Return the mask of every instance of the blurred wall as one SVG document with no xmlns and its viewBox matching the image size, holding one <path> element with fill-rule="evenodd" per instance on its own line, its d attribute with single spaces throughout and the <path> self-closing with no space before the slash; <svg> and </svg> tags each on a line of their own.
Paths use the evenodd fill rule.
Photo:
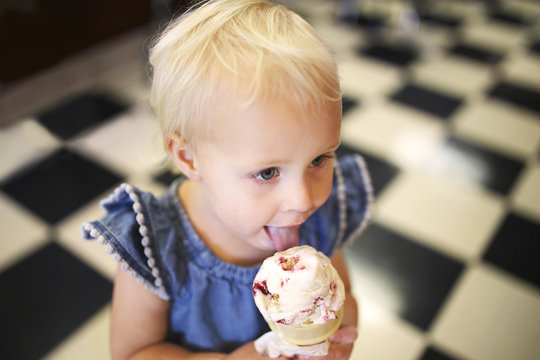
<svg viewBox="0 0 540 360">
<path fill-rule="evenodd" d="M 0 83 L 6 85 L 52 66 L 68 56 L 101 41 L 146 23 L 151 19 L 150 0 L 34 0 L 10 1 L 1 1 L 0 9 Z"/>
</svg>

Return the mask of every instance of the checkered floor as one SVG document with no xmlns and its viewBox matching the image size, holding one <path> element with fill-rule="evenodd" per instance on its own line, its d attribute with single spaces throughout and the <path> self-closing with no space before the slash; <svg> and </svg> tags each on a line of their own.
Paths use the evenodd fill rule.
<svg viewBox="0 0 540 360">
<path fill-rule="evenodd" d="M 292 2 L 306 16 L 337 55 L 343 81 L 344 109 L 342 153 L 359 152 L 366 157 L 377 195 L 374 222 L 347 252 L 356 294 L 361 301 L 361 331 L 352 358 L 375 360 L 538 360 L 540 356 L 540 27 L 540 3 L 526 0 L 502 2 L 490 8 L 482 1 L 423 1 L 416 12 L 401 1 L 340 1 L 305 0 Z M 119 73 L 109 72 L 102 86 L 94 86 L 0 130 L 0 308 L 1 314 L 0 359 L 108 359 L 108 315 L 115 262 L 100 244 L 80 241 L 80 222 L 101 216 L 98 202 L 123 180 L 159 195 L 174 176 L 162 162 L 158 134 L 146 98 L 148 84 L 141 59 L 123 65 Z"/>
</svg>

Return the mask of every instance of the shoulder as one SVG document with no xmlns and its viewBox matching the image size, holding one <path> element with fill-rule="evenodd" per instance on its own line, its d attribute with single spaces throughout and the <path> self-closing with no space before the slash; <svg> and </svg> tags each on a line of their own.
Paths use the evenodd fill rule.
<svg viewBox="0 0 540 360">
<path fill-rule="evenodd" d="M 372 183 L 367 166 L 363 157 L 357 154 L 343 156 L 336 162 L 334 179 L 335 183 L 335 191 L 340 210 L 340 232 L 338 235 L 338 241 L 340 244 L 345 243 L 357 236 L 363 231 L 371 219 L 372 208 L 374 200 Z"/>
<path fill-rule="evenodd" d="M 333 183 L 330 195 L 326 202 L 312 217 L 308 222 L 310 237 L 307 241 L 321 251 L 330 256 L 361 233 L 370 221 L 373 202 L 373 191 L 368 170 L 364 160 L 361 156 L 356 154 L 341 157 L 335 162 Z"/>
<path fill-rule="evenodd" d="M 83 239 L 95 240 L 106 246 L 106 251 L 114 257 L 116 261 L 120 263 L 122 269 L 131 273 L 139 282 L 162 298 L 169 299 L 166 274 L 160 252 L 160 238 L 172 229 L 170 218 L 167 214 L 162 202 L 150 193 L 142 191 L 128 184 L 121 184 L 108 198 L 103 200 L 100 205 L 107 213 L 100 219 L 82 224 Z"/>
</svg>

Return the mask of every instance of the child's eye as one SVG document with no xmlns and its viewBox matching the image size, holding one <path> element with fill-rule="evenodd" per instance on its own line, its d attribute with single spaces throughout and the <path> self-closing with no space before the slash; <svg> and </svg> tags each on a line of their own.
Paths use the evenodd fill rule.
<svg viewBox="0 0 540 360">
<path fill-rule="evenodd" d="M 279 172 L 277 168 L 268 168 L 255 173 L 254 175 L 256 179 L 264 181 L 268 181 L 275 177 L 279 175 Z"/>
<path fill-rule="evenodd" d="M 335 157 L 331 155 L 321 155 L 316 158 L 311 162 L 311 166 L 313 167 L 317 167 L 321 166 L 326 159 L 331 159 Z"/>
</svg>

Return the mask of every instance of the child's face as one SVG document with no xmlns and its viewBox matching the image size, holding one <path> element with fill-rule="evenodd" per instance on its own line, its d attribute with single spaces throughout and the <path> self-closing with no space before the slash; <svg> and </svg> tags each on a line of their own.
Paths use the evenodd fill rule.
<svg viewBox="0 0 540 360">
<path fill-rule="evenodd" d="M 225 244 L 228 251 L 259 250 L 268 251 L 284 249 L 298 244 L 298 227 L 327 200 L 332 187 L 334 153 L 340 142 L 341 105 L 337 103 L 327 104 L 321 109 L 311 110 L 306 113 L 282 101 L 270 102 L 255 102 L 246 109 L 240 109 L 232 96 L 220 103 L 213 114 L 217 117 L 210 138 L 202 142 L 195 156 L 203 195 L 204 226 L 208 234 L 219 234 L 219 239 L 211 239 Z"/>
</svg>

